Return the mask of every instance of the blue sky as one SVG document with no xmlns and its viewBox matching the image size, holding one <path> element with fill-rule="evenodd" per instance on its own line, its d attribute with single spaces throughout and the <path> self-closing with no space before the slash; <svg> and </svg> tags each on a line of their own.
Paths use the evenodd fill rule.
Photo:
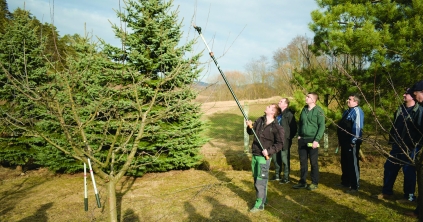
<svg viewBox="0 0 423 222">
<path fill-rule="evenodd" d="M 202 28 L 204 37 L 214 53 L 221 68 L 224 72 L 237 70 L 238 71 L 245 72 L 245 65 L 255 59 L 266 56 L 270 61 L 276 49 L 286 47 L 293 38 L 299 35 L 306 35 L 311 38 L 314 34 L 309 30 L 308 25 L 311 21 L 310 12 L 318 8 L 315 0 L 269 0 L 265 1 L 251 0 L 174 0 L 173 4 L 175 8 L 179 5 L 179 18 L 183 19 L 184 33 L 183 40 L 199 37 L 190 24 L 194 23 Z M 124 2 L 117 0 L 7 0 L 9 10 L 13 11 L 18 7 L 27 9 L 42 22 L 53 22 L 61 35 L 78 33 L 82 35 L 86 32 L 99 37 L 114 45 L 119 45 L 118 41 L 114 36 L 110 23 L 118 24 L 119 22 L 113 9 L 119 10 L 119 6 L 124 7 Z M 205 70 L 202 78 L 205 80 L 211 76 L 220 74 L 212 62 Z M 206 48 L 200 38 L 195 48 L 197 52 Z M 202 62 L 211 62 L 207 52 L 203 53 Z"/>
</svg>

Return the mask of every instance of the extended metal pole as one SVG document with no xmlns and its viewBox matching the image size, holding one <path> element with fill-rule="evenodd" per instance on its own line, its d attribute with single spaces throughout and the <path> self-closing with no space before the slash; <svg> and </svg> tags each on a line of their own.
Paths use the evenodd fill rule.
<svg viewBox="0 0 423 222">
<path fill-rule="evenodd" d="M 95 193 L 95 195 L 97 203 L 98 208 L 101 208 L 101 205 L 99 196 L 96 185 L 95 179 L 92 168 L 91 163 L 89 158 L 87 158 L 90 171 L 92 181 Z"/>
<path fill-rule="evenodd" d="M 87 186 L 87 180 L 86 163 L 84 163 L 84 207 L 85 211 L 88 211 L 88 201 Z"/>
<path fill-rule="evenodd" d="M 203 36 L 201 32 L 201 27 L 193 25 L 194 29 L 198 32 L 206 46 L 209 52 L 210 57 L 212 58 L 221 75 L 225 82 L 233 97 L 237 104 L 245 119 L 246 120 L 248 120 L 248 118 L 242 107 L 237 98 L 228 81 L 226 77 L 218 64 L 217 60 L 215 58 L 213 53 L 210 49 Z M 252 127 L 253 126 L 248 126 L 251 128 L 254 135 L 259 144 L 261 149 L 264 150 L 264 149 L 257 135 Z M 267 159 L 269 159 L 268 155 L 264 157 Z"/>
</svg>

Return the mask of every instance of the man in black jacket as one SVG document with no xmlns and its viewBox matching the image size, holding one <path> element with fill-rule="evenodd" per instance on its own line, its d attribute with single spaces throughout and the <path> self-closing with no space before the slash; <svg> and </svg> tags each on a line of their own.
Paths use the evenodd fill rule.
<svg viewBox="0 0 423 222">
<path fill-rule="evenodd" d="M 384 166 L 384 176 L 382 194 L 377 197 L 381 198 L 388 199 L 393 195 L 393 187 L 399 171 L 402 167 L 404 178 L 403 191 L 405 200 L 413 201 L 417 198 L 414 196 L 416 184 L 416 170 L 414 166 L 410 164 L 409 158 L 414 158 L 415 153 L 418 148 L 418 144 L 421 137 L 419 130 L 422 124 L 422 120 L 423 108 L 417 103 L 415 101 L 410 94 L 410 91 L 406 91 L 403 95 L 404 100 L 404 104 L 400 105 L 394 114 L 393 126 L 390 131 L 389 138 L 389 143 L 392 144 L 392 149 L 388 158 Z"/>
<path fill-rule="evenodd" d="M 254 180 L 254 184 L 256 191 L 256 196 L 257 196 L 254 207 L 249 211 L 253 213 L 264 210 L 264 204 L 266 203 L 267 193 L 267 186 L 269 174 L 269 169 L 271 158 L 268 157 L 278 152 L 283 148 L 284 129 L 277 123 L 276 118 L 280 113 L 280 109 L 275 103 L 270 105 L 265 108 L 265 115 L 257 119 L 253 126 L 250 120 L 246 121 L 247 125 L 247 133 L 251 135 L 255 132 L 260 141 L 260 144 L 255 137 L 252 146 L 252 172 Z M 262 148 L 260 145 L 261 142 Z"/>
<path fill-rule="evenodd" d="M 419 104 L 422 105 L 423 103 L 423 80 L 420 80 L 420 81 L 414 84 L 408 91 Z M 417 206 L 415 210 L 411 212 L 407 212 L 406 215 L 418 218 L 420 212 L 419 212 L 421 207 L 418 203 Z M 418 143 L 419 141 L 419 146 L 421 149 L 422 142 L 421 140 L 423 139 L 421 136 Z M 420 128 L 419 130 L 420 134 L 421 135 L 423 135 L 423 129 Z M 420 193 L 419 199 L 422 198 Z"/>
<path fill-rule="evenodd" d="M 288 108 L 290 102 L 288 98 L 283 98 L 279 101 L 278 105 L 281 110 L 281 114 L 277 116 L 277 120 L 279 124 L 283 127 L 284 131 L 284 137 L 283 146 L 282 150 L 272 156 L 273 161 L 275 166 L 275 176 L 274 180 L 280 180 L 280 175 L 283 170 L 283 178 L 280 182 L 280 184 L 284 184 L 289 183 L 290 163 L 290 148 L 292 144 L 292 138 L 296 135 L 297 131 L 297 125 L 295 117 L 292 111 Z"/>
</svg>

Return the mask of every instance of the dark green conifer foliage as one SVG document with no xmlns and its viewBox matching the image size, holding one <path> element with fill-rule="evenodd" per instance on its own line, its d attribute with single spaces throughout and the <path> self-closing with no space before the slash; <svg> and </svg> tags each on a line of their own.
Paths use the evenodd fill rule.
<svg viewBox="0 0 423 222">
<path fill-rule="evenodd" d="M 1 130 L 2 135 L 0 138 L 1 143 L 0 152 L 0 160 L 8 162 L 12 164 L 23 165 L 29 161 L 34 159 L 35 151 L 30 144 L 34 142 L 30 135 L 17 125 L 16 126 L 14 121 L 18 121 L 20 126 L 31 127 L 38 119 L 42 118 L 44 110 L 38 108 L 34 101 L 41 99 L 36 91 L 42 90 L 44 83 L 49 81 L 49 77 L 46 74 L 47 70 L 42 55 L 44 48 L 43 41 L 37 34 L 39 28 L 33 21 L 29 12 L 19 9 L 13 13 L 13 19 L 5 29 L 4 34 L 0 34 L 0 96 L 1 106 L 0 106 L 2 117 L 10 117 L 2 120 L 11 120 L 2 123 Z"/>
<path fill-rule="evenodd" d="M 8 9 L 8 5 L 6 1 L 7 0 L 0 0 L 0 32 L 2 35 L 5 31 L 6 26 L 7 27 L 9 22 L 12 18 L 12 14 Z"/>
<path fill-rule="evenodd" d="M 127 32 L 122 27 L 114 26 L 116 34 L 122 41 L 122 47 L 118 48 L 107 45 L 104 50 L 115 62 L 123 64 L 124 68 L 132 70 L 136 74 L 124 76 L 119 84 L 126 86 L 137 85 L 136 90 L 127 95 L 128 100 L 121 109 L 125 110 L 136 118 L 140 118 L 139 112 L 147 109 L 146 105 L 155 100 L 146 119 L 149 123 L 139 144 L 139 150 L 140 158 L 136 159 L 135 167 L 131 171 L 134 175 L 149 171 L 164 171 L 172 169 L 185 169 L 196 166 L 199 162 L 199 147 L 205 142 L 199 135 L 202 129 L 199 106 L 192 102 L 196 95 L 189 87 L 197 77 L 199 72 L 197 65 L 199 54 L 188 57 L 194 42 L 190 41 L 184 45 L 179 45 L 181 38 L 181 25 L 177 20 L 177 12 L 170 12 L 171 2 L 152 0 L 140 0 L 138 1 L 126 1 L 126 13 L 117 12 L 118 16 L 128 27 Z M 142 105 L 141 111 L 135 106 L 134 100 L 140 101 Z"/>
<path fill-rule="evenodd" d="M 314 41 L 311 47 L 315 54 L 326 56 L 326 66 L 310 68 L 297 73 L 295 77 L 302 86 L 312 86 L 313 90 L 318 92 L 322 95 L 329 94 L 335 101 L 344 101 L 350 93 L 363 93 L 370 105 L 363 107 L 365 112 L 372 116 L 371 108 L 378 117 L 378 121 L 389 129 L 392 113 L 397 106 L 402 103 L 402 96 L 405 87 L 409 87 L 418 80 L 423 78 L 423 73 L 421 68 L 423 64 L 423 24 L 421 19 L 423 7 L 422 1 L 401 1 L 385 0 L 377 1 L 343 0 L 338 1 L 320 0 L 316 1 L 321 9 L 311 12 L 313 22 L 309 26 L 315 34 Z M 366 127 L 375 126 L 372 119 L 368 117 Z"/>
<path fill-rule="evenodd" d="M 389 105 L 378 98 L 386 93 L 390 96 L 398 98 L 394 93 L 394 89 L 402 95 L 404 87 L 410 86 L 418 79 L 423 77 L 421 69 L 423 62 L 423 24 L 422 15 L 423 5 L 422 1 L 398 1 L 386 0 L 376 1 L 344 0 L 340 1 L 318 0 L 321 10 L 312 11 L 313 22 L 309 26 L 315 34 L 314 41 L 314 51 L 328 55 L 336 60 L 359 83 L 363 91 L 368 97 Z M 335 83 L 334 87 L 345 89 L 355 88 L 349 77 L 339 75 L 340 81 L 328 81 L 328 83 Z M 347 90 L 340 90 L 340 95 L 344 97 L 348 94 Z M 337 72 L 329 72 L 325 75 L 338 76 Z"/>
<path fill-rule="evenodd" d="M 7 26 L 0 38 L 0 59 L 1 63 L 0 74 L 0 90 L 1 112 L 4 118 L 2 118 L 0 144 L 0 161 L 14 165 L 37 164 L 48 167 L 52 170 L 57 171 L 73 172 L 81 168 L 80 163 L 76 166 L 75 158 L 67 157 L 56 149 L 46 149 L 46 142 L 41 138 L 35 137 L 30 131 L 45 118 L 48 111 L 42 102 L 45 98 L 39 93 L 46 90 L 54 77 L 51 73 L 57 70 L 59 62 L 58 53 L 64 54 L 63 44 L 59 44 L 58 34 L 53 26 L 46 24 L 42 24 L 27 11 L 18 8 L 10 18 Z"/>
</svg>

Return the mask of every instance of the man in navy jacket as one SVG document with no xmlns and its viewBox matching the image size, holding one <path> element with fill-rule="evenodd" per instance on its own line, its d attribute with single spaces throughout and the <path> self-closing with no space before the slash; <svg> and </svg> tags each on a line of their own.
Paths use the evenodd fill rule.
<svg viewBox="0 0 423 222">
<path fill-rule="evenodd" d="M 353 193 L 358 191 L 359 185 L 360 172 L 359 163 L 359 153 L 360 147 L 362 140 L 362 131 L 364 124 L 364 114 L 362 110 L 359 106 L 360 99 L 358 95 L 354 94 L 348 97 L 347 103 L 349 108 L 344 112 L 341 119 L 338 124 L 338 128 L 337 132 L 338 136 L 338 142 L 341 149 L 341 166 L 342 170 L 341 183 L 344 187 L 348 187 L 347 193 Z"/>
</svg>

